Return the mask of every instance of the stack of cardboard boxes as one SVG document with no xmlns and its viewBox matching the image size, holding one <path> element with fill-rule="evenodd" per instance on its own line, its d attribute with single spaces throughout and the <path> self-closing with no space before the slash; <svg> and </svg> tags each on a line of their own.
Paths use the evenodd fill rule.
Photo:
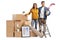
<svg viewBox="0 0 60 40">
<path fill-rule="evenodd" d="M 27 21 L 27 17 L 22 14 L 13 14 L 13 20 L 7 20 L 6 23 L 7 24 L 6 27 L 7 25 L 6 30 L 7 34 L 6 32 L 7 37 L 22 37 L 22 26 L 26 25 L 24 26 L 28 25 L 27 26 L 31 25 L 31 23 L 28 19 Z M 30 37 L 36 37 L 35 33 L 31 30 L 29 30 L 30 35 L 29 33 Z"/>
</svg>

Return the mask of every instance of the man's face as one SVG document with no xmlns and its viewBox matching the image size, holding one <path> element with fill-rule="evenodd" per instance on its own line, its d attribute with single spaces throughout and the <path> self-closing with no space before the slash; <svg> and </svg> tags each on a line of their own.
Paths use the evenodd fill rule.
<svg viewBox="0 0 60 40">
<path fill-rule="evenodd" d="M 45 5 L 44 1 L 43 3 L 41 3 L 42 6 L 46 6 Z"/>
</svg>

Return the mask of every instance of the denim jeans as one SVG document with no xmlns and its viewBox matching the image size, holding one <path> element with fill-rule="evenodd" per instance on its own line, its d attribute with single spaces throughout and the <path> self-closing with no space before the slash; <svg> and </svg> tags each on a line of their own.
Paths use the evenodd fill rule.
<svg viewBox="0 0 60 40">
<path fill-rule="evenodd" d="M 33 19 L 31 23 L 31 26 L 34 26 L 35 23 L 35 29 L 37 29 L 37 24 L 38 20 L 37 19 Z"/>
</svg>

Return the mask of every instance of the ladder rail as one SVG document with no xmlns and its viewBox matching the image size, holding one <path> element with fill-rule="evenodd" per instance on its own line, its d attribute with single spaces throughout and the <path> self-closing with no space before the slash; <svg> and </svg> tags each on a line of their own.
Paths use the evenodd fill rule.
<svg viewBox="0 0 60 40">
<path fill-rule="evenodd" d="M 49 29 L 46 23 L 47 31 L 48 33 L 51 38 L 51 35 L 49 31 Z"/>
</svg>

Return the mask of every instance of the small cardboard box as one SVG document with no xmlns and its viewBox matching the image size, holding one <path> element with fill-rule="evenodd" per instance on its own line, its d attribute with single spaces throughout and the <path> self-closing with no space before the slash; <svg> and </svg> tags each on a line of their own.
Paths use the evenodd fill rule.
<svg viewBox="0 0 60 40">
<path fill-rule="evenodd" d="M 27 16 L 20 14 L 13 14 L 13 20 L 27 20 Z"/>
<path fill-rule="evenodd" d="M 30 31 L 28 30 L 30 30 L 29 26 L 23 26 L 22 29 L 22 37 L 30 37 Z"/>
<path fill-rule="evenodd" d="M 6 31 L 7 37 L 11 37 L 10 36 L 12 37 L 13 36 L 14 28 L 14 21 L 12 20 L 7 20 L 6 23 Z"/>
<path fill-rule="evenodd" d="M 22 33 L 21 35 L 21 31 L 17 32 L 19 31 L 15 31 L 15 37 L 21 37 Z"/>
</svg>

